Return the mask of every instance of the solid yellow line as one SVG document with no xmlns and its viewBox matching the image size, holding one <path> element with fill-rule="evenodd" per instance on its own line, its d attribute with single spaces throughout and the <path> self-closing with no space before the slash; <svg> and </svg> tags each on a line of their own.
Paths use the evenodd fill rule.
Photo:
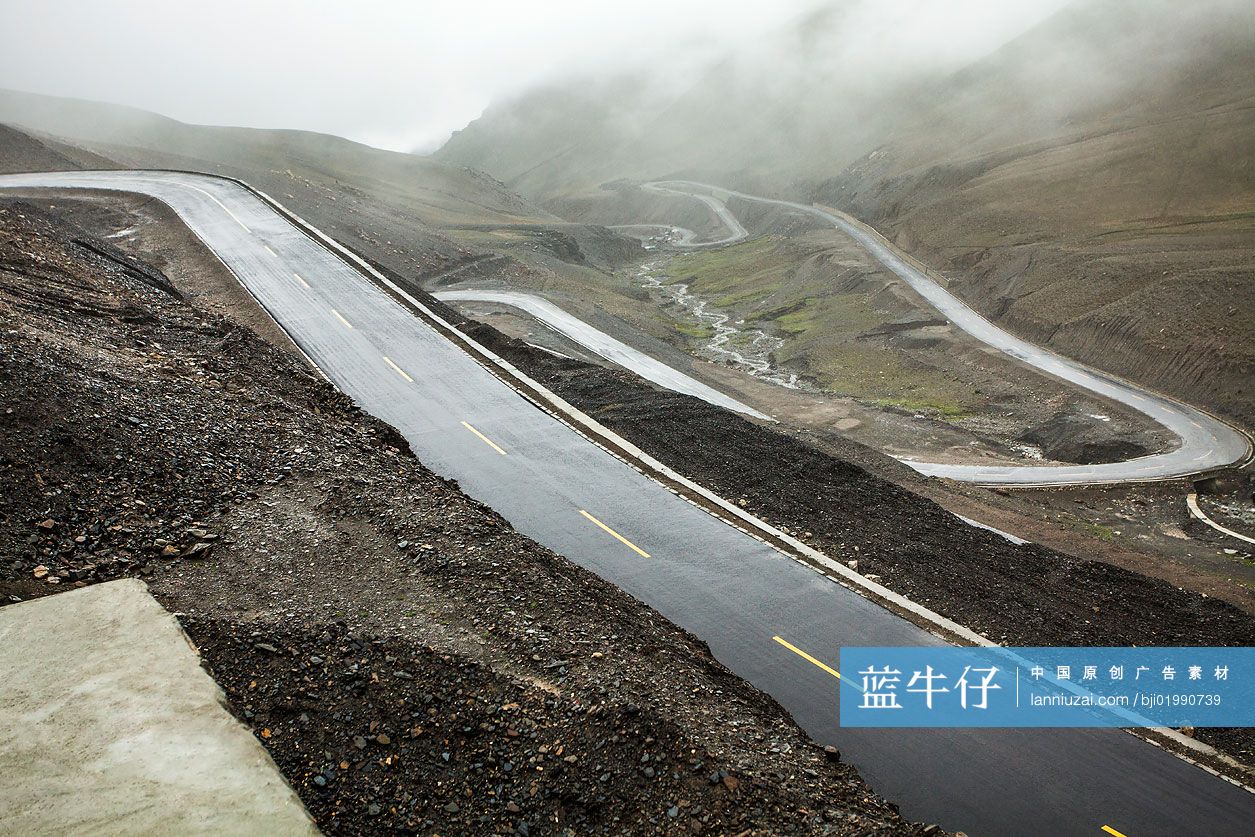
<svg viewBox="0 0 1255 837">
<path fill-rule="evenodd" d="M 466 421 L 460 423 L 467 429 L 491 447 L 501 455 L 507 455 L 506 451 Z"/>
<path fill-rule="evenodd" d="M 586 511 L 581 509 L 580 514 L 644 558 L 651 558 L 650 554 L 641 549 L 627 539 Z"/>
<path fill-rule="evenodd" d="M 353 327 L 336 309 L 332 308 L 331 311 L 347 328 L 352 329 Z"/>
<path fill-rule="evenodd" d="M 395 371 L 407 381 L 412 383 L 413 379 L 393 361 L 387 356 L 383 356 L 383 360 Z"/>
<path fill-rule="evenodd" d="M 309 289 L 310 285 L 298 274 L 294 272 L 293 276 L 304 288 Z"/>
<path fill-rule="evenodd" d="M 1101 830 L 1107 833 L 1113 837 L 1126 837 L 1128 836 L 1108 825 L 1103 825 Z"/>
<path fill-rule="evenodd" d="M 788 642 L 781 637 L 777 635 L 772 637 L 774 641 L 841 681 L 863 692 L 861 687 L 852 682 L 844 680 L 838 671 Z"/>
</svg>

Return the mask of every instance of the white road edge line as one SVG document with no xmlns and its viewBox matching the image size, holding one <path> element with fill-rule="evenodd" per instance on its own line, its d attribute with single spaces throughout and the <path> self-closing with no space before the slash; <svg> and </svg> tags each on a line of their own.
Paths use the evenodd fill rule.
<svg viewBox="0 0 1255 837">
<path fill-rule="evenodd" d="M 1226 535 L 1251 544 L 1255 544 L 1255 539 L 1229 529 L 1215 522 L 1199 506 L 1196 492 L 1190 492 L 1187 496 L 1187 506 L 1192 516 L 1219 532 Z"/>
</svg>

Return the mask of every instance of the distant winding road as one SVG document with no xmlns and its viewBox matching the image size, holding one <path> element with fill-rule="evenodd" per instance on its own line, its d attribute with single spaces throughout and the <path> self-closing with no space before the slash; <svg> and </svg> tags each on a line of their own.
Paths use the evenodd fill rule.
<svg viewBox="0 0 1255 837">
<path fill-rule="evenodd" d="M 749 234 L 724 203 L 727 197 L 784 207 L 819 218 L 852 237 L 885 267 L 906 282 L 950 322 L 974 338 L 1050 376 L 1131 407 L 1165 427 L 1181 441 L 1173 451 L 1118 462 L 1089 465 L 981 465 L 933 463 L 904 459 L 904 463 L 923 474 L 982 484 L 1025 485 L 1058 485 L 1132 482 L 1187 476 L 1244 461 L 1251 453 L 1250 438 L 1229 425 L 1189 405 L 1139 387 L 1018 338 L 989 321 L 905 259 L 880 236 L 852 219 L 809 205 L 758 196 L 691 181 L 663 181 L 644 184 L 642 188 L 651 192 L 690 197 L 707 205 L 727 228 L 728 236 L 707 242 L 679 241 L 671 246 L 687 248 L 720 246 L 745 239 Z"/>
<path fill-rule="evenodd" d="M 677 228 L 684 236 L 675 246 L 691 248 L 708 248 L 736 242 L 748 237 L 749 233 L 722 200 L 714 196 L 692 191 L 686 191 L 683 187 L 690 184 L 684 181 L 649 182 L 642 185 L 641 189 L 661 194 L 667 194 L 693 198 L 702 202 L 713 212 L 728 231 L 728 235 L 722 238 L 703 242 L 694 241 L 695 236 L 689 229 Z M 672 188 L 677 185 L 682 188 Z"/>
</svg>

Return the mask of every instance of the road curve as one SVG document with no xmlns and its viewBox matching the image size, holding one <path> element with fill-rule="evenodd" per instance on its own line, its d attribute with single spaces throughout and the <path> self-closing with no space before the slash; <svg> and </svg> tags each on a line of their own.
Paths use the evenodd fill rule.
<svg viewBox="0 0 1255 837">
<path fill-rule="evenodd" d="M 836 726 L 840 681 L 773 638 L 778 637 L 826 664 L 836 666 L 841 645 L 937 645 L 940 640 L 672 493 L 535 406 L 319 241 L 302 231 L 247 188 L 225 179 L 181 173 L 119 171 L 0 175 L 0 189 L 57 187 L 122 190 L 150 195 L 168 204 L 215 253 L 325 374 L 364 409 L 397 427 L 423 462 L 499 512 L 519 530 L 627 591 L 704 640 L 721 663 L 774 697 L 818 743 L 836 745 L 880 793 L 900 803 L 904 815 L 975 835 L 1101 835 L 1104 824 L 1131 837 L 1190 833 L 1239 834 L 1255 819 L 1255 795 L 1119 730 L 855 730 Z"/>
<path fill-rule="evenodd" d="M 789 208 L 819 218 L 848 234 L 889 270 L 901 278 L 953 324 L 976 339 L 1044 373 L 1137 410 L 1168 429 L 1180 442 L 1172 451 L 1119 462 L 1090 465 L 977 465 L 934 463 L 902 458 L 903 462 L 923 474 L 982 484 L 1019 485 L 1061 485 L 1136 482 L 1187 476 L 1241 462 L 1251 454 L 1251 439 L 1231 426 L 1195 408 L 1171 398 L 1138 387 L 1023 340 L 990 322 L 900 255 L 881 237 L 852 219 L 806 204 L 756 196 L 693 181 L 666 181 L 643 184 L 643 190 L 692 197 L 710 206 L 729 229 L 729 236 L 703 246 L 733 243 L 749 236 L 739 221 L 728 223 L 732 214 L 723 201 L 710 193 Z"/>
<path fill-rule="evenodd" d="M 757 410 L 629 346 L 570 314 L 542 297 L 522 292 L 460 289 L 435 292 L 434 297 L 446 302 L 490 302 L 520 309 L 572 340 L 609 361 L 634 372 L 644 378 L 674 391 L 694 396 L 721 407 L 765 420 L 772 419 Z"/>
<path fill-rule="evenodd" d="M 725 203 L 716 196 L 684 190 L 683 186 L 694 185 L 686 181 L 647 182 L 640 187 L 644 190 L 657 193 L 674 195 L 696 199 L 707 205 L 727 229 L 729 234 L 721 239 L 699 242 L 694 241 L 692 232 L 683 228 L 676 228 L 687 234 L 674 245 L 689 248 L 710 248 L 740 241 L 748 236 L 748 232 L 736 217 L 727 207 Z M 706 187 L 718 191 L 718 187 Z M 672 188 L 673 183 L 681 188 Z"/>
<path fill-rule="evenodd" d="M 651 237 L 657 238 L 661 232 L 662 237 L 670 239 L 666 242 L 672 246 L 693 246 L 697 235 L 693 230 L 666 224 L 629 224 L 625 225 L 611 225 L 608 229 L 621 232 L 631 237 L 643 237 L 635 234 L 643 230 L 653 231 Z"/>
</svg>

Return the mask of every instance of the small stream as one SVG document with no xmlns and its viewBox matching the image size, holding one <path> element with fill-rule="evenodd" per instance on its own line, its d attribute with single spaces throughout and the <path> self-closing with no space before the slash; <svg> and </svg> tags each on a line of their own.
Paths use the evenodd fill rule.
<svg viewBox="0 0 1255 837">
<path fill-rule="evenodd" d="M 714 330 L 714 335 L 699 349 L 699 353 L 711 360 L 740 368 L 754 376 L 791 389 L 806 389 L 795 373 L 785 372 L 775 367 L 771 361 L 771 353 L 783 346 L 783 341 L 759 329 L 743 329 L 732 323 L 731 315 L 713 308 L 708 301 L 690 292 L 687 284 L 681 283 L 664 284 L 662 278 L 654 272 L 655 262 L 642 267 L 637 275 L 646 289 L 656 292 L 666 300 L 682 307 L 692 318 Z"/>
</svg>

